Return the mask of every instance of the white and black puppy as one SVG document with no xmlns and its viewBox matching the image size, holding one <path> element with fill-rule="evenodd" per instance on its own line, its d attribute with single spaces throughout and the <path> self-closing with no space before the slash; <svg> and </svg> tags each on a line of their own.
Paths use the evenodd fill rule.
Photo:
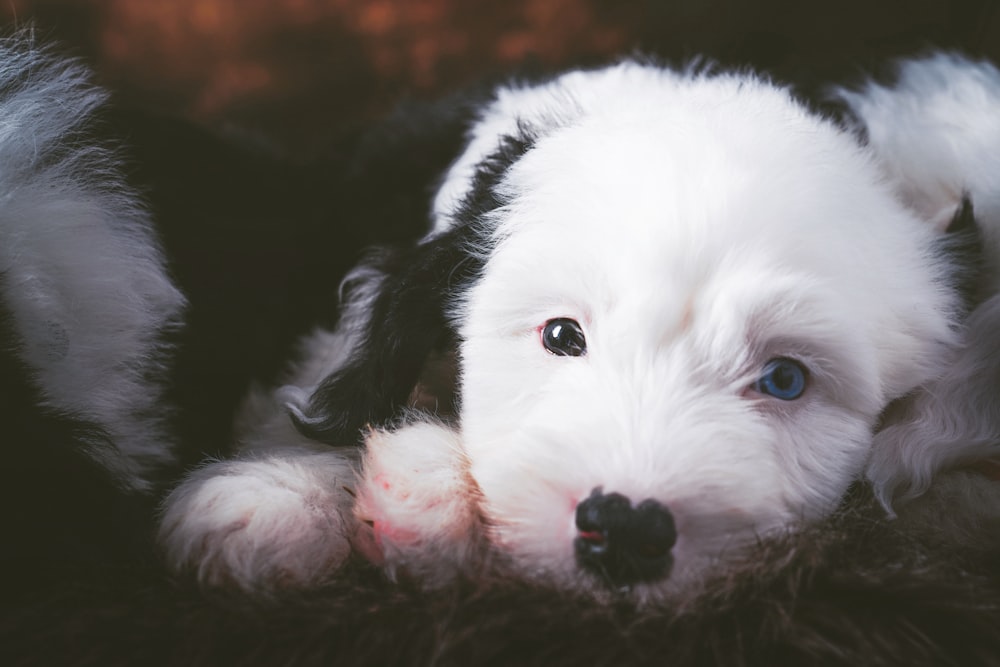
<svg viewBox="0 0 1000 667">
<path fill-rule="evenodd" d="M 1000 73 L 989 65 L 941 55 L 904 64 L 897 85 L 839 92 L 850 112 L 849 128 L 808 109 L 785 88 L 753 74 L 669 69 L 633 62 L 566 74 L 544 84 L 500 87 L 477 109 L 466 130 L 466 141 L 429 202 L 431 230 L 414 248 L 375 255 L 346 277 L 341 323 L 307 337 L 283 387 L 249 395 L 237 425 L 240 455 L 196 470 L 167 500 L 160 535 L 170 565 L 209 584 L 230 583 L 250 589 L 308 585 L 330 578 L 353 551 L 435 583 L 491 557 L 518 574 L 574 590 L 628 590 L 641 600 L 683 592 L 759 538 L 829 516 L 852 483 L 867 478 L 888 509 L 898 496 L 920 496 L 939 472 L 998 453 L 994 301 L 983 303 L 966 331 L 960 237 L 976 235 L 967 198 L 975 205 L 995 266 L 1000 207 Z M 991 481 L 959 472 L 961 488 L 985 511 L 1000 509 Z M 364 452 L 354 446 L 360 432 L 368 433 Z"/>
<path fill-rule="evenodd" d="M 308 586 L 331 579 L 354 552 L 433 584 L 487 565 L 573 591 L 629 591 L 638 599 L 662 599 L 688 590 L 757 540 L 830 515 L 853 482 L 868 478 L 888 509 L 903 497 L 922 497 L 914 521 L 936 522 L 936 507 L 957 513 L 956 497 L 985 513 L 998 508 L 993 483 L 980 473 L 937 474 L 996 454 L 1000 413 L 992 388 L 1000 374 L 994 339 L 1000 306 L 964 251 L 977 243 L 969 199 L 983 228 L 987 274 L 997 262 L 1000 192 L 994 181 L 1000 145 L 1000 74 L 990 66 L 941 55 L 904 65 L 896 85 L 841 92 L 851 120 L 846 126 L 815 114 L 784 88 L 754 75 L 672 70 L 631 62 L 596 71 L 569 73 L 541 85 L 500 87 L 470 111 L 435 193 L 398 209 L 431 225 L 415 246 L 377 252 L 346 276 L 339 322 L 306 335 L 280 387 L 252 389 L 235 418 L 236 455 L 196 469 L 165 501 L 159 537 L 169 566 L 209 584 L 232 584 L 252 590 Z M 205 426 L 232 420 L 210 394 L 246 385 L 239 372 L 206 387 L 228 353 L 234 366 L 271 359 L 282 346 L 248 323 L 285 316 L 282 298 L 246 303 L 267 316 L 220 322 L 220 307 L 258 286 L 291 285 L 289 299 L 318 290 L 316 280 L 287 279 L 258 258 L 329 253 L 308 234 L 199 229 L 195 246 L 178 242 L 168 224 L 161 229 L 177 280 L 191 299 L 183 328 L 184 297 L 170 279 L 146 212 L 122 180 L 116 157 L 86 130 L 103 97 L 78 67 L 51 58 L 22 37 L 2 43 L 0 163 L 1 386 L 16 399 L 6 425 L 26 447 L 10 454 L 58 480 L 59 443 L 70 443 L 138 495 Z M 363 238 L 345 217 L 335 234 L 346 240 Z M 196 287 L 208 275 L 217 291 L 207 300 Z M 252 269 L 229 277 L 236 254 Z M 197 443 L 211 453 L 227 444 Z"/>
</svg>

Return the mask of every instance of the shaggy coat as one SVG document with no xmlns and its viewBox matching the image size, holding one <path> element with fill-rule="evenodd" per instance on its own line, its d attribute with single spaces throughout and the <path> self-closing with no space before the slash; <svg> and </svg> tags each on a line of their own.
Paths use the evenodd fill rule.
<svg viewBox="0 0 1000 667">
<path fill-rule="evenodd" d="M 942 54 L 901 65 L 895 82 L 837 91 L 842 117 L 819 115 L 787 89 L 758 76 L 627 63 L 530 85 L 510 84 L 401 114 L 369 134 L 336 147 L 331 162 L 300 169 L 170 121 L 102 111 L 103 96 L 83 70 L 19 35 L 0 44 L 0 374 L 10 466 L 1 509 L 12 538 L 4 550 L 0 643 L 15 663 L 243 663 L 627 664 L 686 663 L 990 664 L 1000 652 L 996 483 L 982 462 L 996 453 L 1000 419 L 996 281 L 1000 196 L 995 184 L 1000 76 L 992 66 Z M 126 149 L 99 137 L 110 132 L 128 139 Z M 156 539 L 152 504 L 164 496 Z"/>
<path fill-rule="evenodd" d="M 836 91 L 846 111 L 841 123 L 811 110 L 786 88 L 754 74 L 670 69 L 630 61 L 594 71 L 574 71 L 539 84 L 506 84 L 492 90 L 458 125 L 466 140 L 428 198 L 430 229 L 412 246 L 375 251 L 348 273 L 341 286 L 342 309 L 335 328 L 319 327 L 301 339 L 298 358 L 275 386 L 251 390 L 236 422 L 237 455 L 196 469 L 167 499 L 159 537 L 171 569 L 209 584 L 265 591 L 327 582 L 354 553 L 433 586 L 492 563 L 523 577 L 604 598 L 624 592 L 639 602 L 684 597 L 757 540 L 829 517 L 853 482 L 868 480 L 889 514 L 925 492 L 938 473 L 992 456 L 997 450 L 993 347 L 965 344 L 995 329 L 996 193 L 990 174 L 1000 74 L 990 65 L 937 54 L 902 65 L 896 86 Z M 983 478 L 968 511 L 993 516 L 992 483 Z M 928 154 L 911 158 L 913 141 Z"/>
</svg>

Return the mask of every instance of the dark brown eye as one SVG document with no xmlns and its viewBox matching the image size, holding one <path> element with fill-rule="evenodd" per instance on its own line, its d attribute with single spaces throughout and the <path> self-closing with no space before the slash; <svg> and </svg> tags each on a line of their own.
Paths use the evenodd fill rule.
<svg viewBox="0 0 1000 667">
<path fill-rule="evenodd" d="M 586 351 L 586 341 L 580 325 L 574 320 L 567 318 L 557 318 L 546 323 L 541 332 L 542 343 L 546 350 L 558 356 L 583 356 Z"/>
</svg>

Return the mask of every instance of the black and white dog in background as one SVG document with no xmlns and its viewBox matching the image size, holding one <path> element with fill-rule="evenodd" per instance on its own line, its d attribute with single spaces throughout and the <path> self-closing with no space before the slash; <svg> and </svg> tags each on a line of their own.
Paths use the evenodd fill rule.
<svg viewBox="0 0 1000 667">
<path fill-rule="evenodd" d="M 176 468 L 186 448 L 224 456 L 194 469 L 164 500 L 158 539 L 170 569 L 204 583 L 258 590 L 306 587 L 330 580 L 354 553 L 433 585 L 487 566 L 573 591 L 626 591 L 641 601 L 686 593 L 759 540 L 828 517 L 854 482 L 868 481 L 887 511 L 949 539 L 977 539 L 961 527 L 1000 513 L 1000 489 L 979 464 L 1000 453 L 999 299 L 992 276 L 1000 257 L 1000 73 L 991 65 L 940 54 L 901 64 L 895 84 L 837 91 L 845 112 L 839 121 L 812 112 L 786 88 L 754 74 L 670 69 L 634 62 L 566 74 L 539 85 L 509 85 L 424 120 L 433 138 L 380 158 L 378 142 L 357 148 L 370 162 L 279 182 L 272 200 L 290 202 L 310 178 L 329 177 L 346 204 L 332 222 L 276 209 L 272 226 L 160 228 L 169 271 L 147 213 L 124 185 L 116 156 L 80 135 L 101 98 L 82 73 L 17 38 L 2 45 L 0 256 L 4 364 L 16 369 L 14 431 L 21 439 L 75 444 L 131 494 L 141 495 Z M 373 252 L 350 271 L 338 260 L 368 242 L 374 218 L 391 241 L 426 233 L 413 244 Z M 221 173 L 208 187 L 246 197 L 233 174 Z"/>
</svg>

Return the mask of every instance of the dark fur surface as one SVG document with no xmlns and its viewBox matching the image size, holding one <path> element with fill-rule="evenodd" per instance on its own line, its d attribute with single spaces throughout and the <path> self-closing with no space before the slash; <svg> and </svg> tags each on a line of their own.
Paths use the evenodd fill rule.
<svg viewBox="0 0 1000 667">
<path fill-rule="evenodd" d="M 13 664 L 74 665 L 162 664 L 179 665 L 645 665 L 649 664 L 730 665 L 824 664 L 837 665 L 988 665 L 1000 662 L 1000 580 L 996 572 L 997 544 L 972 554 L 914 539 L 888 523 L 873 519 L 867 501 L 806 533 L 763 544 L 745 562 L 711 584 L 703 598 L 671 608 L 637 610 L 603 605 L 501 579 L 480 581 L 429 594 L 382 580 L 377 573 L 359 567 L 340 583 L 299 596 L 268 600 L 202 595 L 135 571 L 105 574 L 105 579 L 78 583 L 22 607 L 2 643 L 15 652 Z"/>
</svg>

